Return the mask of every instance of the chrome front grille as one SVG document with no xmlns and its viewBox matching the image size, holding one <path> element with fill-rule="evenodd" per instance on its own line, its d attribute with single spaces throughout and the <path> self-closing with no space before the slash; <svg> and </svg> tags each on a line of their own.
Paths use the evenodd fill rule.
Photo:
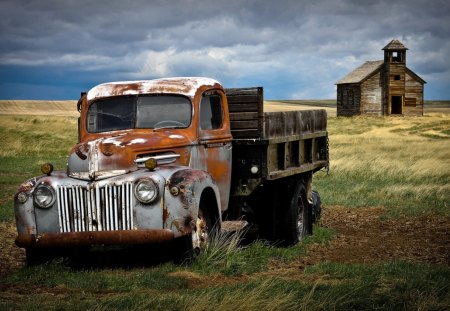
<svg viewBox="0 0 450 311">
<path fill-rule="evenodd" d="M 132 208 L 133 204 L 132 187 L 132 183 L 127 183 L 120 185 L 108 185 L 101 188 L 97 186 L 93 188 L 82 186 L 59 186 L 57 192 L 60 232 L 108 231 L 113 230 L 129 230 L 133 229 L 133 213 Z"/>
</svg>

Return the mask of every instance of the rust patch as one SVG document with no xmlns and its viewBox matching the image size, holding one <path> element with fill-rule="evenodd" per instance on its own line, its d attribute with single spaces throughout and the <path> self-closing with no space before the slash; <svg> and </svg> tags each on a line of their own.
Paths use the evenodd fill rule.
<svg viewBox="0 0 450 311">
<path fill-rule="evenodd" d="M 88 147 L 83 144 L 79 144 L 74 147 L 74 151 L 78 157 L 82 160 L 86 160 L 87 159 L 87 155 L 83 154 L 88 150 Z"/>
<path fill-rule="evenodd" d="M 179 221 L 175 219 L 175 221 L 174 219 L 170 225 L 170 229 L 174 229 L 172 228 L 175 227 L 177 231 L 183 234 L 184 234 L 184 231 L 183 226 L 180 225 Z"/>
<path fill-rule="evenodd" d="M 49 233 L 37 235 L 18 235 L 16 239 L 16 244 L 20 247 L 66 247 L 77 246 L 100 245 L 129 245 L 153 243 L 159 243 L 174 239 L 174 235 L 172 231 L 163 229 L 146 229 L 144 230 L 126 230 L 108 231 L 86 232 L 53 233 Z"/>
<path fill-rule="evenodd" d="M 189 229 L 187 230 L 192 230 L 192 229 L 194 225 L 194 220 L 190 215 L 188 216 L 184 219 L 184 227 L 187 228 Z"/>
<path fill-rule="evenodd" d="M 131 84 L 126 84 L 114 85 L 111 92 L 112 94 L 110 95 L 121 95 L 126 93 L 130 91 L 135 91 L 135 92 L 139 90 L 139 85 L 136 83 L 129 83 Z"/>
<path fill-rule="evenodd" d="M 100 146 L 100 150 L 105 156 L 109 156 L 113 155 L 114 151 L 114 144 L 110 143 L 101 143 Z"/>
<path fill-rule="evenodd" d="M 33 179 L 31 179 L 26 182 L 20 185 L 18 189 L 18 192 L 30 192 L 34 187 L 36 183 L 37 182 Z"/>
<path fill-rule="evenodd" d="M 166 223 L 168 218 L 170 217 L 170 214 L 168 210 L 166 209 L 168 208 L 163 208 L 163 223 Z"/>
</svg>

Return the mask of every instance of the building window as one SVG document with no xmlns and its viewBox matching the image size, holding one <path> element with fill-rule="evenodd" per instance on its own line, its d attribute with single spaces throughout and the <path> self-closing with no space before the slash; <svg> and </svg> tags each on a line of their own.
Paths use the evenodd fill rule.
<svg viewBox="0 0 450 311">
<path fill-rule="evenodd" d="M 354 92 L 352 90 L 348 90 L 347 93 L 347 97 L 346 106 L 349 107 L 353 107 L 354 105 Z"/>
<path fill-rule="evenodd" d="M 398 81 L 401 80 L 401 79 L 400 75 L 394 75 L 394 80 Z"/>
<path fill-rule="evenodd" d="M 402 62 L 402 54 L 403 53 L 399 52 L 396 51 L 392 53 L 392 61 L 395 62 Z"/>
</svg>

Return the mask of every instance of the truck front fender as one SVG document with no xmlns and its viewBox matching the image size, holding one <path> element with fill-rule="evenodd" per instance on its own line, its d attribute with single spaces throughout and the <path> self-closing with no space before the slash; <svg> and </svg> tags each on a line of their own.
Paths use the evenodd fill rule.
<svg viewBox="0 0 450 311">
<path fill-rule="evenodd" d="M 213 217 L 212 222 L 220 224 L 221 220 L 220 205 L 220 196 L 218 188 L 211 176 L 205 171 L 186 168 L 186 169 L 179 170 L 170 176 L 166 183 L 164 219 L 164 227 L 173 230 L 176 236 L 180 236 L 190 233 L 195 226 L 197 219 L 202 198 L 208 193 L 210 197 L 207 199 L 211 200 L 211 192 L 214 196 L 212 203 L 207 207 L 209 214 Z"/>
</svg>

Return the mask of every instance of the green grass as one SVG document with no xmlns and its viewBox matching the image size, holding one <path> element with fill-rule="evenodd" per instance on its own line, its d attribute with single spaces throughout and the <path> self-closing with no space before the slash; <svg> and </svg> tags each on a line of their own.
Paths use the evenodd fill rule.
<svg viewBox="0 0 450 311">
<path fill-rule="evenodd" d="M 56 169 L 64 170 L 66 166 L 68 153 L 70 149 L 77 139 L 76 126 L 76 118 L 62 117 L 44 117 L 24 116 L 18 117 L 4 116 L 0 116 L 0 135 L 2 138 L 2 145 L 0 149 L 0 221 L 11 221 L 14 219 L 13 208 L 13 198 L 17 188 L 21 183 L 34 176 L 40 175 L 40 165 L 49 161 L 53 163 Z"/>
<path fill-rule="evenodd" d="M 420 263 L 395 261 L 376 264 L 351 264 L 328 262 L 307 266 L 302 270 L 294 265 L 295 260 L 307 254 L 310 246 L 330 243 L 336 235 L 330 228 L 315 227 L 315 234 L 294 247 L 278 248 L 259 241 L 243 247 L 230 246 L 230 240 L 222 241 L 208 252 L 201 255 L 190 265 L 177 265 L 170 263 L 132 268 L 74 268 L 60 260 L 34 267 L 24 267 L 0 279 L 0 310 L 42 310 L 46 309 L 83 310 L 258 310 L 374 310 L 448 310 L 450 306 L 450 267 Z M 331 165 L 330 175 L 319 173 L 315 175 L 314 187 L 320 191 L 324 205 L 338 205 L 348 207 L 385 206 L 391 217 L 429 213 L 449 216 L 450 154 L 450 118 L 445 115 L 419 118 L 329 118 Z M 39 165 L 50 160 L 57 169 L 65 169 L 67 154 L 76 139 L 76 119 L 59 117 L 0 117 L 0 134 L 5 138 L 0 153 L 0 222 L 13 222 L 13 197 L 18 184 L 39 173 Z"/>
<path fill-rule="evenodd" d="M 322 276 L 325 286 L 318 286 L 317 290 L 326 290 L 325 297 L 328 293 L 336 291 L 340 293 L 335 298 L 339 298 L 344 291 L 349 294 L 339 308 L 346 309 L 379 309 L 428 310 L 445 310 L 449 305 L 450 301 L 449 286 L 450 270 L 446 268 L 438 268 L 428 265 L 403 262 L 389 262 L 375 265 L 324 263 L 308 268 L 306 273 L 316 276 Z M 329 283 L 333 284 L 330 289 Z"/>
<path fill-rule="evenodd" d="M 190 268 L 194 271 L 204 275 L 210 275 L 219 273 L 229 276 L 239 276 L 252 274 L 264 271 L 267 268 L 269 261 L 276 261 L 279 263 L 286 263 L 300 255 L 304 255 L 308 246 L 312 244 L 326 244 L 334 237 L 334 233 L 331 229 L 314 226 L 314 235 L 306 238 L 300 243 L 292 247 L 284 248 L 275 246 L 263 241 L 257 241 L 245 247 L 238 247 L 241 234 L 233 235 L 231 238 L 226 235 L 220 235 L 212 240 L 211 247 L 201 254 L 193 263 Z"/>
<path fill-rule="evenodd" d="M 449 286 L 450 270 L 446 268 L 414 263 L 398 262 L 389 262 L 375 265 L 325 263 L 309 267 L 300 278 L 287 275 L 280 276 L 272 275 L 267 276 L 259 275 L 239 280 L 226 278 L 200 277 L 185 268 L 168 264 L 152 268 L 125 270 L 121 269 L 109 270 L 73 270 L 57 264 L 24 269 L 1 283 L 7 286 L 16 287 L 15 291 L 31 289 L 31 295 L 23 294 L 20 301 L 3 302 L 0 307 L 21 310 L 64 309 L 71 310 L 99 309 L 154 310 L 228 310 L 236 308 L 240 310 L 297 310 L 301 309 L 316 310 L 360 310 L 364 309 L 399 310 L 446 310 L 450 302 Z"/>
</svg>

